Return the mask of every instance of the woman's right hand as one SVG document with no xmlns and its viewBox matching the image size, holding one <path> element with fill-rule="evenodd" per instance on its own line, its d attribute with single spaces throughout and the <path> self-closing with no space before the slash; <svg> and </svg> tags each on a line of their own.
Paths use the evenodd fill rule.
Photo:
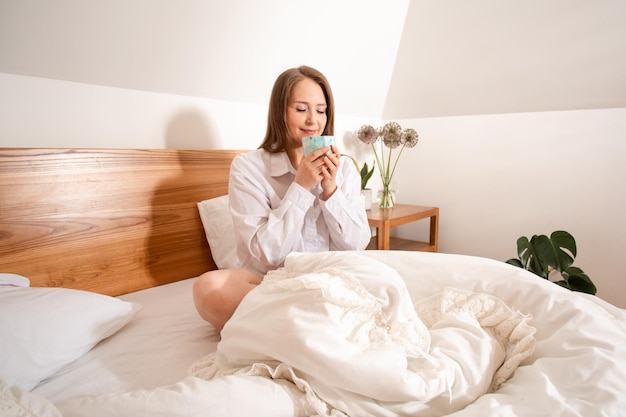
<svg viewBox="0 0 626 417">
<path fill-rule="evenodd" d="M 329 172 L 323 157 L 330 151 L 330 147 L 326 146 L 311 153 L 302 159 L 298 167 L 294 181 L 306 189 L 310 190 L 318 184 L 319 184 L 324 177 L 324 172 Z"/>
</svg>

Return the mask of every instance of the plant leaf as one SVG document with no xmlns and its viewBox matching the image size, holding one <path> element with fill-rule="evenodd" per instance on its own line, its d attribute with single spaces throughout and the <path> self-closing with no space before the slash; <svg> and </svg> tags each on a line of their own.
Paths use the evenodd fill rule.
<svg viewBox="0 0 626 417">
<path fill-rule="evenodd" d="M 550 271 L 555 270 L 559 272 L 562 279 L 553 283 L 568 289 L 595 295 L 597 290 L 590 278 L 579 268 L 572 266 L 575 257 L 577 252 L 575 240 L 571 234 L 565 231 L 554 231 L 550 238 L 545 235 L 533 235 L 530 241 L 524 235 L 517 240 L 517 246 L 519 259 L 508 259 L 506 263 L 525 269 L 541 277 L 549 280 Z"/>
<path fill-rule="evenodd" d="M 365 162 L 363 166 L 360 171 L 360 176 L 364 179 L 368 172 L 368 166 L 366 162 Z"/>
<path fill-rule="evenodd" d="M 562 275 L 565 281 L 567 281 L 568 285 L 571 290 L 590 294 L 594 295 L 597 293 L 597 289 L 591 280 L 580 268 L 572 266 L 565 270 Z"/>
<path fill-rule="evenodd" d="M 544 242 L 547 237 L 542 238 L 541 236 L 534 235 L 530 241 L 525 237 L 520 237 L 517 242 L 519 256 L 524 268 L 543 278 L 548 279 L 548 264 L 544 263 L 545 242 Z"/>
<path fill-rule="evenodd" d="M 550 239 L 545 235 L 535 235 L 531 240 L 531 246 L 533 246 L 536 254 L 547 269 L 552 268 L 562 273 L 574 263 L 574 257 L 576 253 L 576 246 L 574 238 L 567 232 L 562 231 L 552 232 Z"/>
<path fill-rule="evenodd" d="M 508 260 L 507 259 L 506 263 L 520 268 L 523 268 L 523 266 L 520 260 L 516 258 L 512 258 Z"/>
<path fill-rule="evenodd" d="M 549 274 L 549 267 L 551 266 L 560 271 L 560 270 L 554 266 L 558 263 L 558 258 L 551 241 L 546 235 L 534 235 L 531 239 L 530 245 L 533 247 L 535 256 L 536 256 L 535 263 L 537 267 L 542 273 L 537 275 L 539 275 L 547 279 Z"/>
<path fill-rule="evenodd" d="M 569 285 L 567 281 L 563 280 L 558 280 L 560 281 L 554 281 L 554 283 L 569 290 L 572 290 Z"/>
<path fill-rule="evenodd" d="M 577 251 L 574 237 L 569 233 L 565 231 L 556 231 L 551 234 L 551 240 L 553 244 L 556 257 L 556 261 L 559 264 L 550 265 L 561 272 L 562 272 L 568 269 L 573 264 Z"/>
<path fill-rule="evenodd" d="M 531 252 L 528 239 L 524 236 L 517 239 L 517 253 L 523 268 L 527 268 L 528 259 L 530 258 Z"/>
<path fill-rule="evenodd" d="M 373 162 L 372 167 L 370 170 L 369 168 L 366 162 L 365 162 L 360 172 L 361 180 L 361 189 L 365 189 L 367 185 L 368 181 L 369 181 L 373 174 L 375 169 L 375 165 Z"/>
</svg>

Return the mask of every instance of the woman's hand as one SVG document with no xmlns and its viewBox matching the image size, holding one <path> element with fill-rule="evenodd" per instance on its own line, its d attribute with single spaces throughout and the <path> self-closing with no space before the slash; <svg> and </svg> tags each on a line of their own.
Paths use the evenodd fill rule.
<svg viewBox="0 0 626 417">
<path fill-rule="evenodd" d="M 326 200 L 331 197 L 337 188 L 336 181 L 336 176 L 339 168 L 341 155 L 338 149 L 335 145 L 331 145 L 332 153 L 326 153 L 322 158 L 325 165 L 322 170 L 323 178 L 321 182 L 323 193 L 323 200 Z"/>
<path fill-rule="evenodd" d="M 335 179 L 339 165 L 340 154 L 337 147 L 333 145 L 332 148 L 333 153 L 329 153 L 332 147 L 324 147 L 315 151 L 303 158 L 298 167 L 294 181 L 309 190 L 321 183 L 323 191 L 323 200 L 329 198 L 337 188 Z"/>
</svg>

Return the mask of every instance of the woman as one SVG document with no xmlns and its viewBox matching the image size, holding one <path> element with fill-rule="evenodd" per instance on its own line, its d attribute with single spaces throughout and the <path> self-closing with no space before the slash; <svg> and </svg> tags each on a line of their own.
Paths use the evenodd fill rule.
<svg viewBox="0 0 626 417">
<path fill-rule="evenodd" d="M 305 66 L 284 71 L 276 80 L 271 94 L 266 135 L 259 149 L 236 157 L 232 162 L 229 181 L 229 199 L 237 240 L 237 252 L 244 269 L 210 271 L 198 277 L 194 284 L 194 302 L 201 317 L 220 330 L 231 316 L 245 295 L 260 283 L 265 273 L 281 266 L 289 252 L 314 252 L 333 250 L 360 250 L 366 247 L 370 238 L 370 230 L 360 192 L 360 178 L 353 165 L 345 162 L 336 146 L 322 148 L 304 157 L 301 141 L 305 136 L 334 135 L 334 101 L 328 81 L 318 70 Z"/>
</svg>

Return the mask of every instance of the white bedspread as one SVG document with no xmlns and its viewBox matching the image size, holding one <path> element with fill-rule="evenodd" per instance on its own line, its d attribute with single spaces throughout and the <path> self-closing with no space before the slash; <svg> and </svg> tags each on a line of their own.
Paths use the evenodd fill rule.
<svg viewBox="0 0 626 417">
<path fill-rule="evenodd" d="M 195 368 L 196 375 L 211 378 L 237 373 L 273 376 L 290 379 L 306 393 L 311 405 L 319 415 L 382 416 L 416 415 L 437 416 L 461 409 L 484 393 L 495 390 L 513 373 L 519 362 L 530 355 L 534 347 L 534 329 L 527 325 L 528 319 L 493 296 L 447 288 L 441 293 L 421 301 L 415 306 L 402 278 L 394 269 L 372 258 L 355 254 L 349 257 L 335 253 L 325 256 L 323 262 L 314 254 L 292 254 L 287 260 L 285 267 L 266 276 L 263 283 L 247 296 L 223 330 L 218 350 Z"/>
<path fill-rule="evenodd" d="M 290 258 L 284 271 L 273 273 L 265 284 L 249 295 L 225 330 L 217 351 L 195 370 L 208 378 L 221 374 L 231 374 L 218 378 L 206 379 L 190 376 L 173 385 L 76 398 L 54 404 L 39 396 L 0 384 L 0 416 L 70 417 L 237 416 L 272 416 L 341 415 L 339 410 L 355 417 L 366 415 L 446 415 L 456 417 L 512 416 L 528 417 L 549 416 L 622 416 L 626 407 L 626 312 L 595 297 L 569 291 L 503 262 L 478 257 L 418 252 L 369 251 L 324 253 Z M 532 347 L 530 334 L 535 340 L 534 352 L 524 359 Z M 326 322 L 326 330 L 321 330 L 322 317 Z"/>
</svg>

